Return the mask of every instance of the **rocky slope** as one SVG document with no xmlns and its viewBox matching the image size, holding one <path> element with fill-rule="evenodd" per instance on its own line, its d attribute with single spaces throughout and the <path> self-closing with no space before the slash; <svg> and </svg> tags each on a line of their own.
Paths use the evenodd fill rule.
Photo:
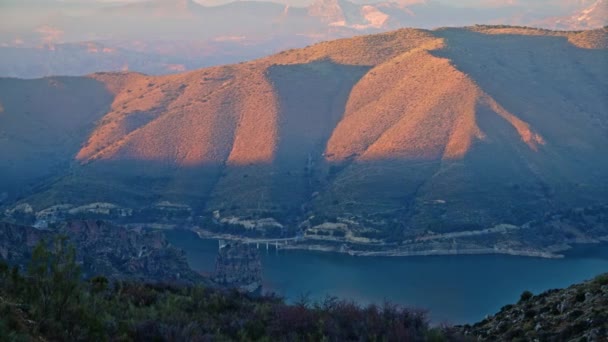
<svg viewBox="0 0 608 342">
<path fill-rule="evenodd" d="M 488 229 L 501 224 L 522 225 L 552 212 L 602 204 L 608 192 L 608 161 L 606 157 L 608 118 L 608 71 L 605 67 L 607 31 L 561 32 L 502 26 L 480 26 L 460 29 L 406 30 L 328 42 L 249 62 L 160 77 L 131 73 L 103 73 L 85 77 L 30 80 L 0 79 L 0 158 L 0 194 L 9 215 L 24 214 L 41 219 L 56 211 L 78 217 L 109 212 L 123 217 L 139 212 L 144 220 L 160 209 L 169 221 L 181 207 L 191 221 L 201 216 L 221 222 L 248 222 L 244 230 L 263 219 L 274 227 L 309 228 L 329 222 L 352 241 L 416 239 L 421 236 Z"/>
<path fill-rule="evenodd" d="M 259 290 L 262 285 L 262 267 L 260 255 L 258 250 L 249 245 L 236 242 L 226 242 L 222 241 L 223 245 L 220 249 L 216 261 L 216 268 L 213 279 L 217 283 L 226 287 L 237 288 L 246 292 L 253 292 Z"/>
<path fill-rule="evenodd" d="M 463 326 L 462 330 L 466 336 L 471 336 L 480 341 L 511 341 L 518 340 L 527 341 L 531 340 L 548 341 L 604 341 L 608 333 L 608 274 L 604 274 L 591 281 L 576 285 L 560 290 L 552 290 L 536 295 L 525 293 L 517 304 L 504 306 L 500 312 L 472 326 Z"/>
<path fill-rule="evenodd" d="M 161 233 L 136 231 L 123 228 L 97 221 L 75 221 L 60 225 L 52 230 L 40 230 L 31 227 L 0 223 L 0 256 L 10 264 L 24 266 L 29 262 L 33 248 L 42 240 L 50 243 L 59 235 L 67 236 L 76 249 L 77 261 L 82 265 L 83 277 L 90 278 L 100 274 L 112 279 L 127 279 L 154 282 L 184 283 L 188 284 L 201 283 L 205 280 L 189 268 L 183 251 L 170 246 Z"/>
</svg>

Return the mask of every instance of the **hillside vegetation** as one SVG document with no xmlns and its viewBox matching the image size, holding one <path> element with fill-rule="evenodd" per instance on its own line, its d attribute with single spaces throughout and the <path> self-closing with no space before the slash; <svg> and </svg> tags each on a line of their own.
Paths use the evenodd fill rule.
<svg viewBox="0 0 608 342">
<path fill-rule="evenodd" d="M 77 78 L 58 77 L 33 80 L 0 79 L 0 156 L 2 160 L 0 198 L 7 207 L 37 213 L 58 203 L 78 206 L 102 202 L 133 209 L 164 203 L 187 206 L 194 214 L 208 217 L 217 209 L 221 216 L 245 219 L 276 218 L 280 224 L 325 221 L 359 227 L 354 235 L 390 230 L 397 236 L 489 228 L 502 223 L 520 225 L 554 211 L 599 204 L 607 198 L 608 190 L 608 107 L 607 30 L 563 32 L 504 26 L 478 26 L 430 31 L 410 29 L 322 43 L 245 63 L 209 68 L 181 74 L 157 77 L 131 73 L 106 73 Z"/>
<path fill-rule="evenodd" d="M 285 304 L 282 299 L 271 296 L 251 297 L 232 290 L 222 290 L 198 286 L 191 287 L 136 282 L 110 281 L 102 275 L 81 280 L 79 268 L 74 257 L 74 249 L 61 244 L 50 250 L 40 243 L 34 251 L 31 261 L 25 273 L 0 261 L 0 337 L 12 341 L 63 341 L 102 340 L 139 341 L 208 341 L 214 340 L 231 341 L 279 341 L 312 340 L 355 341 L 360 339 L 396 341 L 411 340 L 443 340 L 444 336 L 440 329 L 430 329 L 424 314 L 389 304 L 362 308 L 355 304 L 330 298 L 314 305 L 304 300 L 294 306 Z"/>
<path fill-rule="evenodd" d="M 535 295 L 528 291 L 522 293 L 520 302 L 503 307 L 499 313 L 473 325 L 469 325 L 462 327 L 466 336 L 473 336 L 479 341 L 526 341 L 530 340 L 553 341 L 603 341 L 608 334 L 608 274 L 603 274 L 590 281 L 574 285 L 566 289 L 554 289 Z"/>
</svg>

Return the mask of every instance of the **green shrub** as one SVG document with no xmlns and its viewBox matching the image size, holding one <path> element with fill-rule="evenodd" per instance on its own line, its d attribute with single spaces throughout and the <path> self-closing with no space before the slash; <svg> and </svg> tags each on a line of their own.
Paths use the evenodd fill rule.
<svg viewBox="0 0 608 342">
<path fill-rule="evenodd" d="M 299 341 L 312 340 L 344 341 L 349 340 L 446 341 L 442 328 L 430 329 L 425 314 L 394 305 L 361 307 L 352 302 L 330 299 L 314 304 L 287 305 L 282 300 L 272 296 L 251 297 L 234 291 L 206 288 L 118 281 L 112 281 L 104 277 L 95 277 L 85 282 L 80 279 L 80 273 L 74 258 L 73 249 L 65 244 L 65 239 L 59 239 L 48 249 L 49 244 L 42 243 L 36 247 L 32 261 L 24 277 L 15 268 L 12 274 L 4 267 L 4 278 L 12 280 L 0 282 L 0 293 L 10 295 L 10 302 L 20 303 L 27 310 L 21 311 L 0 302 L 0 340 L 8 336 L 10 341 L 37 340 L 34 335 L 50 341 L 105 340 L 259 340 L 266 341 L 289 340 Z"/>
<path fill-rule="evenodd" d="M 575 297 L 576 301 L 579 302 L 584 302 L 586 298 L 586 297 L 585 293 L 582 291 L 578 291 Z"/>
<path fill-rule="evenodd" d="M 525 318 L 527 319 L 531 319 L 535 317 L 537 313 L 536 311 L 532 309 L 527 309 L 529 310 L 525 310 L 524 315 Z"/>
<path fill-rule="evenodd" d="M 525 302 L 529 300 L 533 297 L 533 293 L 529 291 L 525 291 L 521 294 L 520 298 L 520 302 Z"/>
<path fill-rule="evenodd" d="M 585 313 L 581 310 L 574 310 L 567 316 L 571 319 L 576 319 L 583 315 Z"/>
<path fill-rule="evenodd" d="M 596 277 L 593 282 L 598 285 L 601 286 L 608 285 L 608 273 L 604 274 L 603 274 Z"/>
<path fill-rule="evenodd" d="M 514 306 L 511 304 L 510 304 L 503 306 L 500 310 L 500 312 L 504 312 L 509 310 L 513 308 Z"/>
</svg>

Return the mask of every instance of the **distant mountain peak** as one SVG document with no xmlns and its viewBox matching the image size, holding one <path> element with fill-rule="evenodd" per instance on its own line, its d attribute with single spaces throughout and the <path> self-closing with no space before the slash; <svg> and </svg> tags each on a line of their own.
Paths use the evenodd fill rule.
<svg viewBox="0 0 608 342">
<path fill-rule="evenodd" d="M 152 0 L 157 3 L 167 7 L 182 11 L 186 11 L 191 9 L 193 8 L 200 7 L 200 5 L 191 0 Z"/>
<path fill-rule="evenodd" d="M 342 3 L 345 0 L 315 0 L 309 7 L 309 13 L 310 15 L 322 18 L 324 22 L 325 21 L 332 23 L 337 22 L 342 22 L 346 20 L 345 16 Z"/>
<path fill-rule="evenodd" d="M 191 0 L 151 0 L 150 2 L 158 4 L 161 4 L 178 8 L 186 8 L 191 5 L 192 5 L 196 4 Z"/>
<path fill-rule="evenodd" d="M 574 30 L 599 28 L 608 25 L 608 0 L 598 0 L 585 8 L 580 10 L 569 16 L 565 17 L 552 18 L 546 21 L 546 26 L 558 29 Z"/>
<path fill-rule="evenodd" d="M 190 13 L 203 6 L 191 0 L 148 0 L 148 1 L 129 4 L 125 6 L 128 8 L 137 10 L 154 11 L 158 15 L 162 16 L 165 15 Z"/>
<path fill-rule="evenodd" d="M 322 21 L 327 23 L 331 26 L 339 26 L 357 29 L 380 28 L 388 21 L 389 15 L 379 10 L 377 6 L 371 5 L 359 5 L 346 0 L 316 0 L 309 8 L 309 15 L 321 18 Z"/>
</svg>

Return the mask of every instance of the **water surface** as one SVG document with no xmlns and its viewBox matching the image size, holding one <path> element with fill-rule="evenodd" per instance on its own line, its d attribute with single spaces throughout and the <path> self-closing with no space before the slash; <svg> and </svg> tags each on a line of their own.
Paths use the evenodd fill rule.
<svg viewBox="0 0 608 342">
<path fill-rule="evenodd" d="M 264 288 L 283 296 L 289 301 L 295 301 L 305 294 L 314 300 L 330 295 L 353 300 L 362 304 L 375 303 L 380 304 L 386 300 L 396 303 L 429 311 L 429 316 L 433 322 L 472 323 L 481 320 L 485 315 L 495 313 L 504 305 L 516 302 L 523 291 L 528 290 L 537 293 L 554 288 L 562 288 L 591 278 L 608 270 L 608 245 L 582 245 L 568 252 L 565 259 L 544 259 L 497 255 L 438 256 L 416 257 L 355 257 L 343 254 L 302 251 L 275 251 L 273 247 L 267 252 L 265 246 L 261 250 L 263 268 Z M 217 240 L 201 240 L 193 233 L 185 231 L 171 231 L 166 234 L 170 242 L 186 251 L 191 267 L 201 272 L 213 272 L 218 245 Z"/>
</svg>

